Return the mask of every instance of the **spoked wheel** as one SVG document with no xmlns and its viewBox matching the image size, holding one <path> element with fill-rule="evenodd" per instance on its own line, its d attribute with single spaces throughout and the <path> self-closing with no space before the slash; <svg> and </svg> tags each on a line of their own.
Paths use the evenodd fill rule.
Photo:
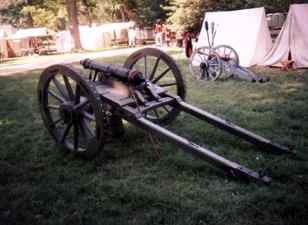
<svg viewBox="0 0 308 225">
<path fill-rule="evenodd" d="M 103 147 L 103 120 L 104 116 L 102 107 L 99 96 L 95 89 L 91 87 L 90 83 L 84 78 L 78 74 L 78 72 L 71 67 L 62 65 L 54 65 L 44 70 L 40 78 L 38 89 L 39 104 L 42 118 L 49 132 L 58 144 L 65 150 L 87 158 L 91 158 L 97 154 Z"/>
<path fill-rule="evenodd" d="M 169 93 L 176 95 L 180 97 L 184 100 L 186 95 L 186 91 L 185 84 L 182 74 L 174 60 L 169 56 L 165 53 L 157 49 L 153 48 L 144 48 L 130 55 L 123 66 L 129 69 L 135 69 L 143 73 L 146 78 L 156 84 L 167 89 Z M 166 106 L 166 105 L 147 112 L 145 116 L 148 120 L 149 119 L 154 122 L 162 124 L 167 124 L 174 120 L 179 113 L 177 109 L 171 106 Z"/>
<path fill-rule="evenodd" d="M 215 47 L 214 50 L 216 53 L 220 58 L 222 60 L 228 64 L 224 64 L 224 77 L 226 78 L 232 75 L 234 66 L 239 66 L 239 57 L 236 51 L 231 46 L 225 45 L 219 45 Z"/>
<path fill-rule="evenodd" d="M 196 49 L 193 54 L 190 60 L 189 68 L 195 79 L 204 79 L 217 80 L 221 75 L 223 71 L 223 67 L 222 62 L 219 56 L 213 51 L 208 47 L 204 46 L 206 47 L 201 47 Z"/>
</svg>

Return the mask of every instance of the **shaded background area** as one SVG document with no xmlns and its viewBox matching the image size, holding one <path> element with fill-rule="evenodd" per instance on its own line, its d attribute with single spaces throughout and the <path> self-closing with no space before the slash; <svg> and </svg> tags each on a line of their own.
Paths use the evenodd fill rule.
<svg viewBox="0 0 308 225">
<path fill-rule="evenodd" d="M 266 186 L 244 182 L 226 177 L 223 172 L 211 167 L 207 164 L 184 153 L 174 145 L 160 140 L 159 149 L 161 156 L 157 161 L 154 148 L 147 134 L 127 124 L 125 137 L 105 146 L 105 152 L 92 161 L 87 161 L 62 153 L 53 142 L 42 123 L 38 109 L 36 94 L 36 88 L 40 71 L 29 72 L 9 77 L 0 77 L 0 224 L 267 224 L 305 224 L 308 219 L 308 165 L 307 161 L 308 133 L 308 71 L 294 71 L 284 72 L 274 69 L 255 68 L 256 72 L 271 76 L 271 82 L 264 84 L 257 84 L 236 80 L 229 80 L 222 82 L 207 82 L 193 81 L 188 71 L 187 62 L 179 51 L 171 52 L 176 59 L 187 79 L 188 102 L 228 119 L 280 143 L 295 146 L 299 156 L 295 159 L 284 156 L 278 156 L 258 151 L 252 146 L 224 133 L 217 129 L 183 114 L 169 128 L 206 146 L 229 159 L 234 160 L 253 169 L 265 169 L 273 178 L 272 185 Z M 101 59 L 101 61 L 122 65 L 127 55 L 119 57 Z"/>
</svg>

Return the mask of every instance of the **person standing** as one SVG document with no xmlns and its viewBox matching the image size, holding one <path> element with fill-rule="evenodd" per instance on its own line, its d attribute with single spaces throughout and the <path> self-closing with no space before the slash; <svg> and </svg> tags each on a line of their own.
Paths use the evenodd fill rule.
<svg viewBox="0 0 308 225">
<path fill-rule="evenodd" d="M 159 18 L 156 22 L 154 29 L 155 37 L 155 42 L 156 46 L 162 47 L 163 43 L 163 27 L 162 23 L 160 19 Z"/>
<path fill-rule="evenodd" d="M 133 26 L 129 27 L 128 32 L 128 37 L 129 47 L 135 47 L 136 45 L 136 28 L 134 24 Z"/>
<path fill-rule="evenodd" d="M 170 29 L 168 28 L 166 28 L 165 31 L 164 39 L 167 46 L 168 47 L 170 47 L 171 40 L 171 36 L 172 34 Z"/>
</svg>

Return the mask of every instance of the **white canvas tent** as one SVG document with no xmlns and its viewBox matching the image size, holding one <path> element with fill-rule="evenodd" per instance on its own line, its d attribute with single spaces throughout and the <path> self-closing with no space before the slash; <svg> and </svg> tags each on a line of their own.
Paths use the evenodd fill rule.
<svg viewBox="0 0 308 225">
<path fill-rule="evenodd" d="M 288 60 L 290 54 L 293 61 L 293 66 L 296 68 L 301 68 L 308 67 L 308 4 L 295 4 L 290 6 L 289 12 L 287 18 L 283 27 L 272 49 L 266 57 L 261 65 L 273 66 L 277 66 L 279 67 L 283 66 L 281 62 Z"/>
<path fill-rule="evenodd" d="M 69 31 L 61 31 L 57 33 L 55 37 L 56 37 L 55 40 L 57 52 L 62 53 L 66 52 L 70 52 L 73 49 L 74 45 L 73 40 Z"/>
<path fill-rule="evenodd" d="M 34 37 L 47 36 L 48 34 L 48 29 L 43 27 L 39 28 L 35 28 L 23 29 L 18 30 L 13 36 L 12 34 L 12 38 L 17 38 Z"/>
<path fill-rule="evenodd" d="M 126 38 L 123 35 L 123 31 L 127 31 L 130 26 L 134 25 L 134 22 L 126 22 L 124 23 L 116 23 L 104 24 L 100 26 L 89 27 L 87 26 L 79 26 L 80 38 L 81 44 L 84 49 L 89 50 L 94 50 L 102 48 L 109 47 L 112 45 L 112 40 Z M 68 52 L 72 50 L 74 46 L 72 37 L 69 31 L 60 31 L 56 36 L 56 44 L 58 52 Z"/>
<path fill-rule="evenodd" d="M 214 43 L 215 46 L 223 44 L 228 45 L 235 49 L 240 57 L 240 66 L 248 67 L 263 62 L 265 57 L 272 47 L 272 41 L 266 19 L 264 8 L 254 8 L 250 9 L 231 11 L 209 12 L 205 14 L 203 24 L 198 41 L 197 47 L 208 46 L 208 42 L 204 24 L 206 20 L 210 24 L 214 21 L 216 30 L 216 35 Z"/>
</svg>

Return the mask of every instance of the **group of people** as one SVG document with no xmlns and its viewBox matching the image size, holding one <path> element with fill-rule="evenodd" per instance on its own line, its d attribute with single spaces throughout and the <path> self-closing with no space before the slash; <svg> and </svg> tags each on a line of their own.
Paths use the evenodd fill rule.
<svg viewBox="0 0 308 225">
<path fill-rule="evenodd" d="M 155 41 L 156 46 L 162 47 L 165 44 L 169 47 L 171 43 L 172 37 L 172 32 L 165 24 L 164 25 L 160 19 L 158 19 L 154 27 Z"/>
<path fill-rule="evenodd" d="M 173 31 L 159 19 L 155 22 L 154 29 L 155 46 L 160 47 L 166 46 L 169 47 L 174 44 L 175 45 L 179 47 L 183 47 L 183 43 L 185 48 L 190 44 L 191 44 L 191 36 L 189 32 L 181 33 L 183 32 L 171 32 Z M 128 28 L 128 43 L 129 47 L 135 47 L 136 45 L 137 33 L 138 28 L 137 28 L 136 24 L 135 24 Z M 184 39 L 184 44 L 183 42 Z"/>
</svg>

